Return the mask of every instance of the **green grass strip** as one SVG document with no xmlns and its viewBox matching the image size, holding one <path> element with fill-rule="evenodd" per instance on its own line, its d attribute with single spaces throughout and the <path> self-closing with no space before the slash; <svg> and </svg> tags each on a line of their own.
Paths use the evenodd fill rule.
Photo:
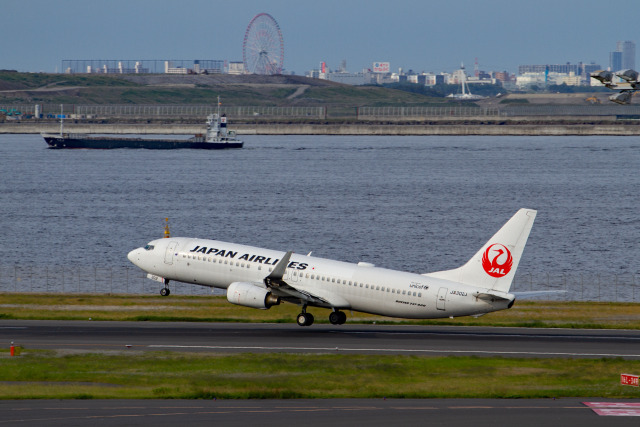
<svg viewBox="0 0 640 427">
<path fill-rule="evenodd" d="M 281 323 L 293 323 L 300 310 L 298 306 L 285 303 L 267 310 L 261 310 L 229 304 L 224 296 L 188 296 L 172 295 L 168 297 L 154 296 L 112 295 L 34 294 L 0 294 L 0 319 L 80 320 L 163 321 Z M 347 323 L 442 325 L 561 328 L 617 329 L 640 329 L 640 303 L 620 303 L 545 301 L 517 301 L 512 309 L 487 314 L 479 318 L 463 317 L 453 319 L 421 320 L 396 319 L 362 313 L 347 311 Z M 328 323 L 329 310 L 318 308 L 309 308 L 315 317 L 316 323 Z"/>
<path fill-rule="evenodd" d="M 168 398 L 183 399 L 308 398 L 539 398 L 562 397 L 639 398 L 639 388 L 619 385 L 620 373 L 640 373 L 640 361 L 627 361 L 620 359 L 524 359 L 464 357 L 431 357 L 382 355 L 298 354 L 235 354 L 231 355 L 163 352 L 124 352 L 103 354 L 59 354 L 52 351 L 26 351 L 13 358 L 0 351 L 0 380 L 5 386 L 0 389 L 0 399 L 55 399 Z"/>
</svg>

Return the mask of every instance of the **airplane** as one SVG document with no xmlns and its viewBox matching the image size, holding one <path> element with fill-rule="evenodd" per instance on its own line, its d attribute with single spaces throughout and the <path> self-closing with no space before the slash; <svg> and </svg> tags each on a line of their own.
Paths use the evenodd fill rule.
<svg viewBox="0 0 640 427">
<path fill-rule="evenodd" d="M 335 325 L 345 324 L 346 318 L 345 310 L 355 311 L 397 318 L 426 319 L 466 316 L 478 316 L 512 307 L 516 297 L 536 296 L 550 291 L 509 292 L 517 268 L 537 212 L 530 209 L 520 209 L 466 264 L 455 269 L 422 274 L 390 270 L 363 261 L 356 264 L 285 252 L 219 241 L 194 238 L 172 237 L 157 239 L 128 253 L 128 259 L 147 273 L 147 277 L 164 284 L 160 292 L 164 296 L 170 295 L 169 282 L 174 281 L 224 289 L 229 303 L 260 309 L 267 309 L 285 302 L 299 305 L 302 309 L 296 320 L 299 326 L 311 326 L 315 318 L 306 307 L 321 307 L 330 309 L 329 322 Z"/>
<path fill-rule="evenodd" d="M 590 74 L 591 78 L 598 80 L 605 86 L 610 89 L 619 91 L 619 92 L 610 96 L 608 100 L 623 105 L 630 104 L 634 93 L 640 89 L 640 82 L 638 81 L 639 73 L 632 69 L 626 69 L 613 73 L 607 70 L 598 70 Z M 619 83 L 614 83 L 613 79 L 615 75 L 625 82 Z"/>
</svg>

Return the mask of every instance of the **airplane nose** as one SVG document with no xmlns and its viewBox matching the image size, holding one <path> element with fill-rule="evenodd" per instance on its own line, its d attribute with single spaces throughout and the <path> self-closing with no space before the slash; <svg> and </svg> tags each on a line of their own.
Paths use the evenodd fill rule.
<svg viewBox="0 0 640 427">
<path fill-rule="evenodd" d="M 138 258 L 137 254 L 138 256 L 139 249 L 134 249 L 128 253 L 127 257 L 133 264 L 137 265 Z"/>
</svg>

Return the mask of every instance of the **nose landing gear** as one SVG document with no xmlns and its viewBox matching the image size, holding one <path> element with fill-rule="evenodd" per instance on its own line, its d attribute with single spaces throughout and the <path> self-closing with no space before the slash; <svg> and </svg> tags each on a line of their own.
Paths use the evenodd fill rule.
<svg viewBox="0 0 640 427">
<path fill-rule="evenodd" d="M 166 279 L 164 281 L 164 289 L 163 287 L 160 291 L 160 295 L 163 296 L 169 296 L 170 294 L 170 290 L 168 286 L 169 285 L 169 281 L 170 280 Z"/>
</svg>

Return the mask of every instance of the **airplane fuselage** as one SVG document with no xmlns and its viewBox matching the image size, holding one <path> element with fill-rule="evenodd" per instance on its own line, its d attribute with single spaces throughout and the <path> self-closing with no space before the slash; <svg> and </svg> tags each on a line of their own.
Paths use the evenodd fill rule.
<svg viewBox="0 0 640 427">
<path fill-rule="evenodd" d="M 483 289 L 478 287 L 423 275 L 380 268 L 367 263 L 355 264 L 308 256 L 292 254 L 283 276 L 284 281 L 301 293 L 321 298 L 325 302 L 309 304 L 335 309 L 345 309 L 393 317 L 424 319 L 476 315 L 508 308 L 513 302 L 513 296 L 507 293 L 503 299 L 477 298 Z M 144 248 L 137 249 L 128 254 L 131 260 L 158 281 L 170 280 L 224 289 L 236 282 L 252 283 L 259 287 L 284 256 L 284 252 L 212 240 L 185 238 L 170 238 L 152 241 Z"/>
</svg>

